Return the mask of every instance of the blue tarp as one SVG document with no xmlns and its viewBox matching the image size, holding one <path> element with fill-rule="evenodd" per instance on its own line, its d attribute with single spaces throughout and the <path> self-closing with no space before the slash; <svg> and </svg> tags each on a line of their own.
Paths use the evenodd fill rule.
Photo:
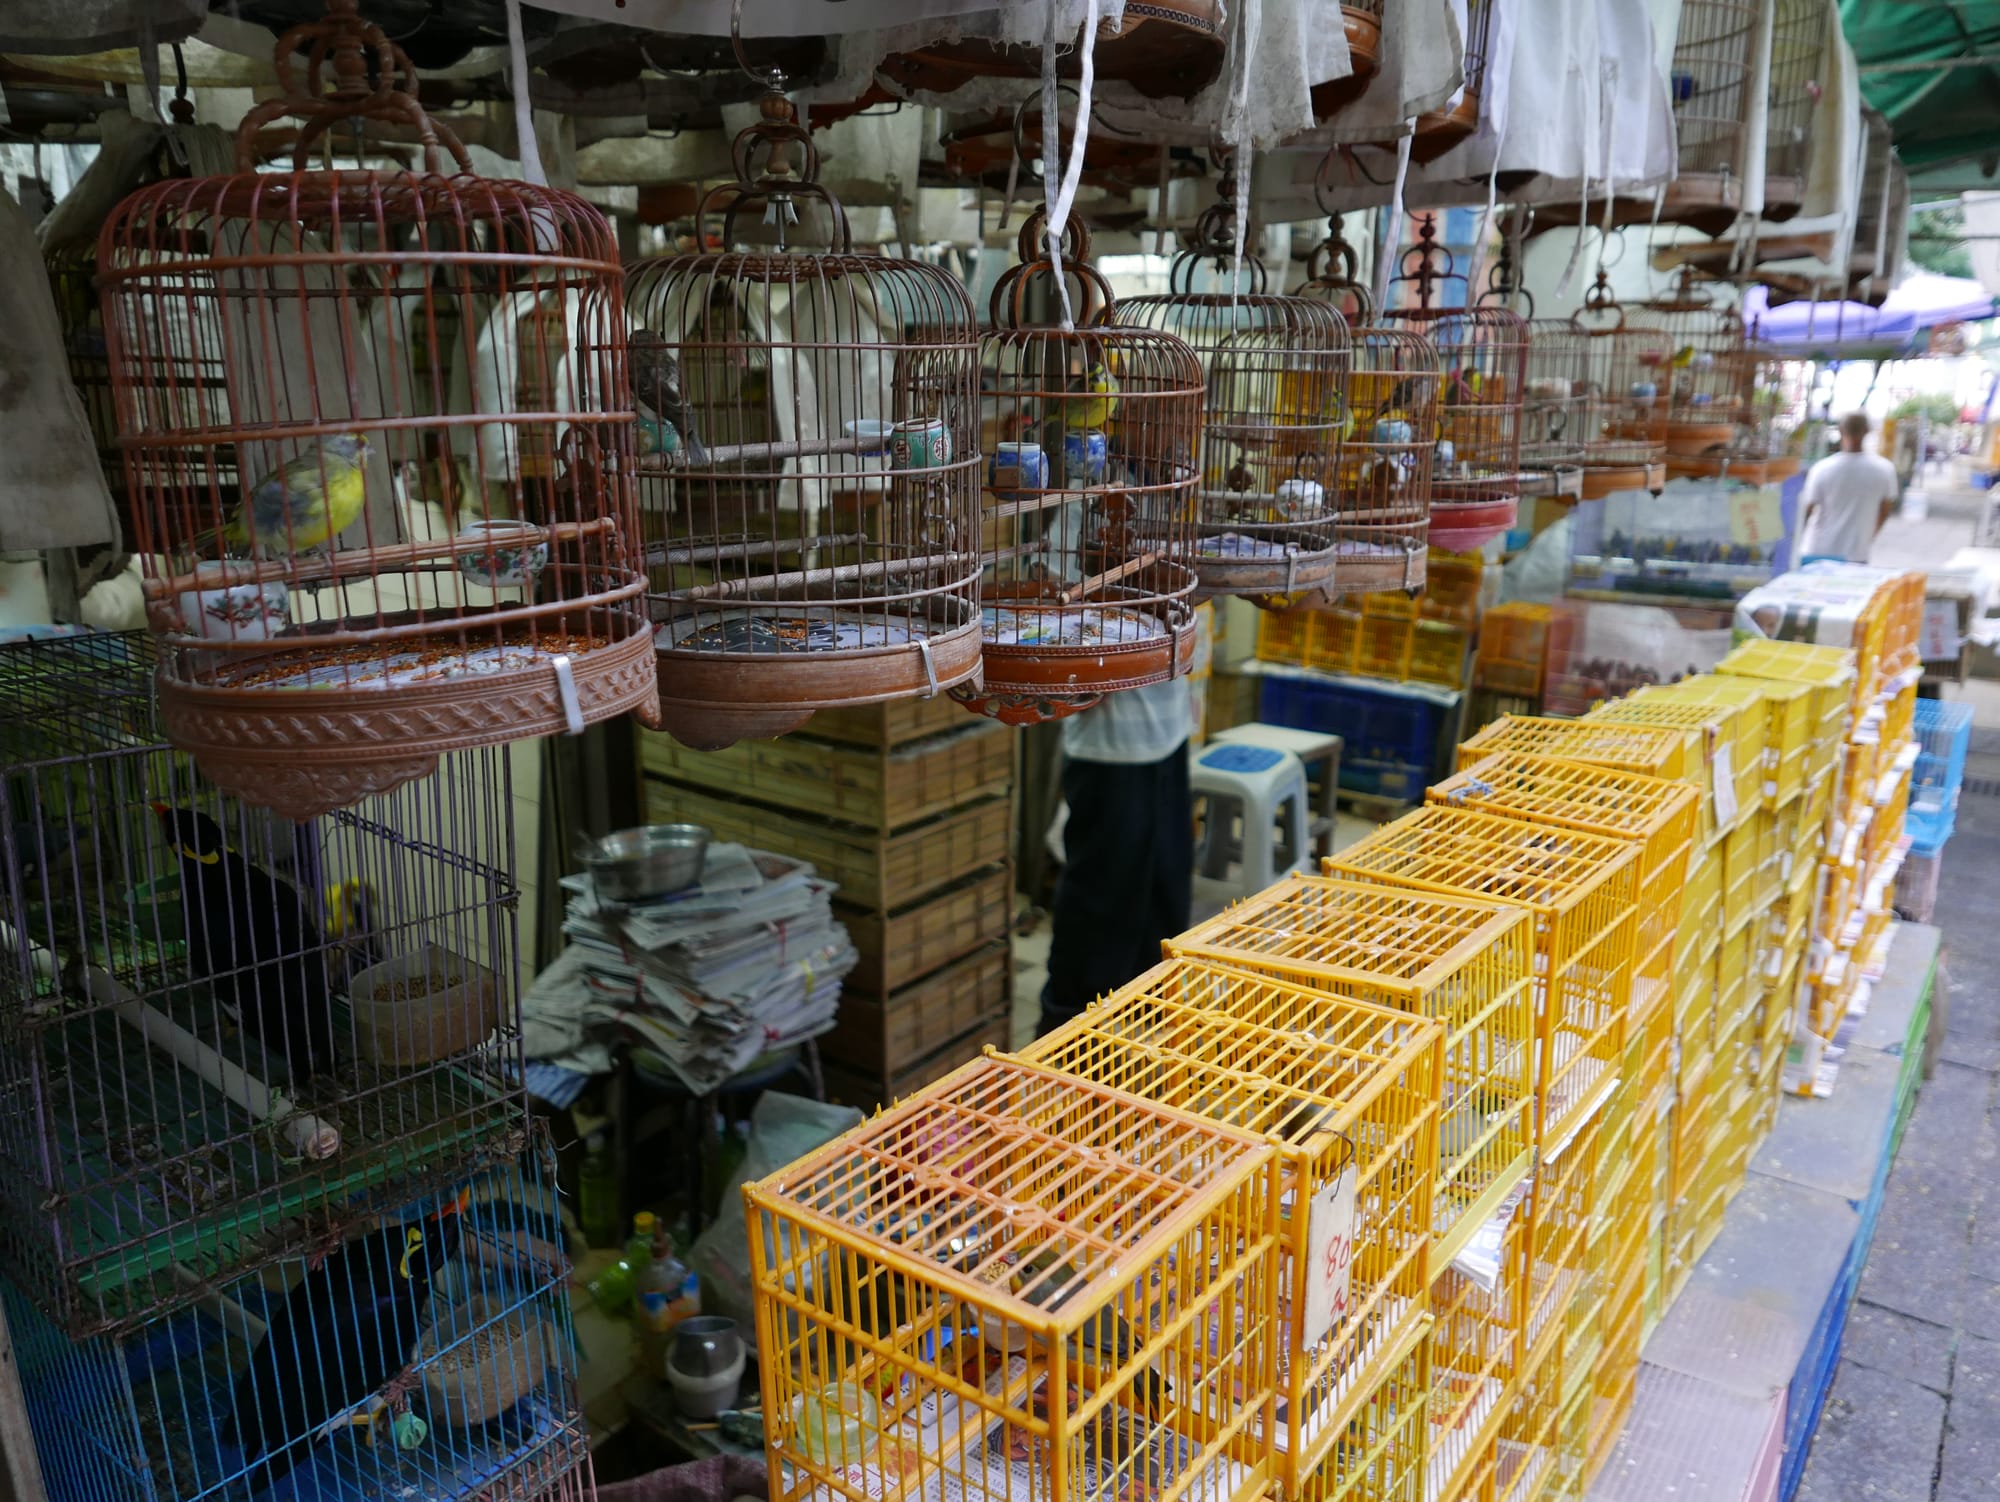
<svg viewBox="0 0 2000 1502">
<path fill-rule="evenodd" d="M 1944 323 L 1977 321 L 1995 316 L 1995 301 L 1976 280 L 1917 273 L 1893 290 L 1880 309 L 1856 302 L 1792 302 L 1774 308 L 1767 305 L 1765 288 L 1753 286 L 1745 292 L 1741 314 L 1759 342 L 1808 348 L 1861 344 L 1905 347 L 1920 340 L 1926 330 Z"/>
</svg>

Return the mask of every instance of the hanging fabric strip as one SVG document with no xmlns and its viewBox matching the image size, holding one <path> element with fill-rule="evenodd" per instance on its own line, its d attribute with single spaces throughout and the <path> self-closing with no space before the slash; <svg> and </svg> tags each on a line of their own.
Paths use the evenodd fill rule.
<svg viewBox="0 0 2000 1502">
<path fill-rule="evenodd" d="M 1387 234 L 1383 238 L 1374 277 L 1374 304 L 1377 311 L 1385 309 L 1389 282 L 1399 259 L 1396 253 L 1404 216 L 1404 198 L 1412 144 L 1414 119 L 1405 121 L 1405 132 L 1398 138 L 1396 168 L 1393 181 L 1392 195 L 1386 211 Z"/>
<path fill-rule="evenodd" d="M 1061 309 L 1061 325 L 1066 331 L 1074 328 L 1074 314 L 1061 263 L 1063 234 L 1079 184 L 1087 145 L 1094 78 L 1094 45 L 1098 24 L 1099 0 L 1085 0 L 1085 16 L 1079 44 L 1080 67 L 1076 126 L 1067 163 L 1060 173 L 1060 114 L 1056 75 L 1056 53 L 1063 39 L 1065 0 L 1050 0 L 1042 63 L 1044 197 L 1051 264 Z"/>
<path fill-rule="evenodd" d="M 1261 36 L 1262 0 L 1241 0 L 1235 15 L 1235 41 L 1239 66 L 1223 134 L 1232 151 L 1235 212 L 1233 218 L 1232 270 L 1230 292 L 1233 308 L 1241 279 L 1249 211 L 1249 190 L 1253 137 L 1248 121 L 1253 62 Z"/>
<path fill-rule="evenodd" d="M 540 155 L 539 144 L 534 131 L 530 84 L 520 0 L 506 0 L 506 11 L 510 60 L 509 78 L 513 95 L 514 115 L 518 141 L 518 154 L 525 180 L 537 186 L 547 186 L 548 181 Z"/>
<path fill-rule="evenodd" d="M 1502 153 L 1506 140 L 1507 118 L 1503 117 L 1496 136 L 1493 162 L 1489 175 L 1486 202 L 1472 251 L 1467 283 L 1468 297 L 1476 297 L 1497 209 L 1497 181 Z"/>
</svg>

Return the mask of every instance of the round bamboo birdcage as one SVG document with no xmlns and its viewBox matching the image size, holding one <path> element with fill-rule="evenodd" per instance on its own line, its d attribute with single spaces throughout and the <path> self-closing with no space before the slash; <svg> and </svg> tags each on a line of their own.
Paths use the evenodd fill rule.
<svg viewBox="0 0 2000 1502">
<path fill-rule="evenodd" d="M 1797 472 L 1801 464 L 1799 410 L 1803 404 L 1790 389 L 1783 356 L 1769 347 L 1747 342 L 1742 351 L 1728 362 L 1736 386 L 1740 418 L 1728 439 L 1700 452 L 1675 453 L 1667 459 L 1667 471 L 1672 476 L 1730 479 L 1753 485 L 1778 484 Z"/>
<path fill-rule="evenodd" d="M 1417 305 L 1387 312 L 1385 322 L 1424 333 L 1434 345 L 1441 373 L 1437 402 L 1438 438 L 1432 476 L 1430 540 L 1434 546 L 1458 551 L 1477 547 L 1514 526 L 1521 484 L 1522 417 L 1528 337 L 1525 321 L 1513 312 L 1491 306 L 1441 306 L 1436 300 L 1441 282 L 1466 282 L 1449 250 L 1436 237 L 1435 215 L 1426 215 L 1417 242 L 1403 253 L 1400 273 L 1391 282 L 1415 289 Z"/>
<path fill-rule="evenodd" d="M 1526 469 L 1546 471 L 1582 465 L 1586 447 L 1588 382 L 1587 373 L 1588 337 L 1570 318 L 1529 318 L 1522 417 L 1521 463 Z"/>
<path fill-rule="evenodd" d="M 1201 477 L 1192 562 L 1199 597 L 1244 596 L 1263 602 L 1333 586 L 1336 550 L 1330 492 L 1339 470 L 1350 353 L 1346 320 L 1327 301 L 1268 293 L 1266 270 L 1257 256 L 1245 254 L 1241 283 L 1231 268 L 1236 219 L 1232 176 L 1223 169 L 1221 201 L 1198 220 L 1190 247 L 1174 260 L 1167 294 L 1129 298 L 1117 305 L 1112 321 L 1122 327 L 1157 329 L 1180 337 L 1194 350 L 1204 369 L 1207 398 L 1198 463 Z M 1195 291 L 1206 260 L 1227 284 L 1218 290 Z"/>
<path fill-rule="evenodd" d="M 684 743 L 702 750 L 794 730 L 819 709 L 940 693 L 976 679 L 980 667 L 977 346 L 974 308 L 960 284 L 939 267 L 853 251 L 840 201 L 817 181 L 818 152 L 783 95 L 774 91 L 732 148 L 738 181 L 710 190 L 696 211 L 697 243 L 735 247 L 759 232 L 776 245 L 704 251 L 636 263 L 627 280 L 651 608 L 657 622 L 662 724 Z M 801 210 L 825 225 L 826 250 L 790 245 Z M 762 231 L 745 225 L 761 209 Z"/>
<path fill-rule="evenodd" d="M 1385 0 L 1357 0 L 1341 5 L 1342 23 L 1350 60 L 1350 72 L 1342 78 L 1314 83 L 1309 96 L 1316 119 L 1323 123 L 1360 98 L 1380 71 L 1383 55 L 1383 14 Z"/>
<path fill-rule="evenodd" d="M 1708 290 L 1697 285 L 1685 271 L 1674 288 L 1665 296 L 1633 306 L 1620 347 L 1624 360 L 1624 384 L 1631 393 L 1653 389 L 1653 404 L 1624 427 L 1618 436 L 1647 439 L 1664 445 L 1669 459 L 1695 457 L 1729 444 L 1744 415 L 1742 383 L 1743 323 L 1734 310 L 1716 304 Z"/>
<path fill-rule="evenodd" d="M 1572 320 L 1584 338 L 1586 383 L 1582 497 L 1595 500 L 1623 491 L 1661 488 L 1665 478 L 1665 448 L 1663 438 L 1655 439 L 1654 411 L 1661 404 L 1655 379 L 1636 379 L 1631 347 L 1633 339 L 1653 337 L 1626 326 L 1626 311 L 1611 291 L 1607 271 L 1600 267 L 1594 284 Z"/>
<path fill-rule="evenodd" d="M 1432 162 L 1472 135 L 1478 126 L 1486 80 L 1493 7 L 1491 0 L 1467 0 L 1465 11 L 1466 26 L 1462 66 L 1463 86 L 1451 100 L 1439 108 L 1417 117 L 1413 129 L 1410 159 L 1419 163 Z"/>
<path fill-rule="evenodd" d="M 1774 0 L 1771 22 L 1771 51 L 1765 115 L 1764 218 L 1781 221 L 1796 213 L 1802 202 L 1812 154 L 1811 130 L 1815 111 L 1824 92 L 1822 79 L 1828 27 L 1837 23 L 1836 13 L 1813 0 Z"/>
<path fill-rule="evenodd" d="M 472 177 L 463 147 L 420 109 L 409 59 L 346 0 L 330 0 L 325 19 L 287 30 L 273 52 L 284 93 L 253 108 L 238 132 L 235 176 L 164 181 L 126 198 L 103 225 L 96 258 L 113 395 L 137 530 L 165 730 L 220 786 L 301 819 L 427 773 L 441 752 L 570 730 L 655 703 L 651 630 L 642 602 L 618 249 L 604 216 L 572 193 Z M 305 164 L 336 125 L 389 120 L 421 141 L 424 170 L 310 169 Z M 304 121 L 289 171 L 256 172 L 258 130 L 288 113 Z"/>
<path fill-rule="evenodd" d="M 1442 374 L 1437 351 L 1423 330 L 1377 322 L 1371 292 L 1356 279 L 1357 260 L 1333 213 L 1328 238 L 1310 254 L 1298 296 L 1325 301 L 1349 319 L 1351 360 L 1340 462 L 1332 492 L 1336 546 L 1335 591 L 1318 591 L 1298 603 L 1316 606 L 1334 603 L 1336 595 L 1403 590 L 1413 594 L 1425 585 L 1432 512 L 1433 467 L 1438 441 L 1438 392 Z"/>
<path fill-rule="evenodd" d="M 1111 286 L 1089 260 L 1089 233 L 1073 218 L 1065 230 L 1060 274 L 1049 254 L 1044 216 L 1038 211 L 1023 224 L 1018 239 L 1019 263 L 1003 273 L 991 296 L 989 328 L 979 341 L 982 430 L 988 437 L 983 524 L 983 687 L 954 691 L 968 707 L 1014 725 L 1057 719 L 1093 705 L 1107 693 L 1147 686 L 1192 668 L 1196 574 L 1192 567 L 1205 381 L 1197 353 L 1173 333 L 1119 326 Z M 1073 324 L 1058 322 L 1056 276 L 1073 283 Z"/>
<path fill-rule="evenodd" d="M 1757 62 L 1755 42 L 1763 3 L 1759 0 L 1683 0 L 1669 73 L 1678 157 L 1677 178 L 1667 191 L 1664 217 L 1671 221 L 1680 215 L 1705 210 L 1731 215 L 1742 206 L 1742 160 Z"/>
</svg>

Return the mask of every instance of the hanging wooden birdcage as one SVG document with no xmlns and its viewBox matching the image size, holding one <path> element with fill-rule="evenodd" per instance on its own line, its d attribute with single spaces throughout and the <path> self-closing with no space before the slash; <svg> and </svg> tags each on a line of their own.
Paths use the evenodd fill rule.
<svg viewBox="0 0 2000 1502">
<path fill-rule="evenodd" d="M 1678 170 L 1658 214 L 1666 222 L 1696 222 L 1719 231 L 1743 208 L 1743 157 L 1757 64 L 1755 44 L 1760 12 L 1767 0 L 1683 0 L 1669 76 L 1676 135 Z"/>
<path fill-rule="evenodd" d="M 1743 324 L 1734 310 L 1718 305 L 1685 271 L 1670 294 L 1632 307 L 1620 345 L 1625 388 L 1635 396 L 1651 390 L 1652 404 L 1638 413 L 1621 436 L 1642 437 L 1664 445 L 1669 460 L 1692 458 L 1729 445 L 1744 414 L 1741 361 L 1744 344 Z"/>
<path fill-rule="evenodd" d="M 782 94 L 772 92 L 733 148 L 738 181 L 709 191 L 697 209 L 697 244 L 705 244 L 717 210 L 721 245 L 737 245 L 748 213 L 762 208 L 776 247 L 705 251 L 637 263 L 628 277 L 632 380 L 640 415 L 640 485 L 665 728 L 701 750 L 794 730 L 818 709 L 940 693 L 976 677 L 980 666 L 975 312 L 960 283 L 936 266 L 852 252 L 840 202 L 816 180 L 819 155 Z M 801 208 L 828 222 L 826 251 L 786 248 Z"/>
<path fill-rule="evenodd" d="M 1329 302 L 1349 319 L 1351 360 L 1340 462 L 1332 490 L 1336 549 L 1336 592 L 1319 591 L 1299 603 L 1330 605 L 1337 594 L 1402 590 L 1413 593 L 1424 586 L 1432 515 L 1433 465 L 1438 442 L 1438 393 L 1442 375 L 1438 353 L 1423 329 L 1376 322 L 1372 294 L 1357 280 L 1355 251 L 1344 241 L 1338 214 L 1330 214 L 1330 237 L 1309 256 L 1299 296 Z"/>
<path fill-rule="evenodd" d="M 1650 374 L 1639 378 L 1631 347 L 1634 339 L 1652 339 L 1652 334 L 1626 327 L 1626 311 L 1609 288 L 1608 273 L 1602 267 L 1573 322 L 1584 337 L 1586 393 L 1582 417 L 1585 439 L 1581 493 L 1584 499 L 1598 499 L 1622 491 L 1646 489 L 1658 494 L 1666 480 L 1664 439 L 1655 437 L 1655 410 L 1660 404 L 1658 383 Z"/>
<path fill-rule="evenodd" d="M 1339 471 L 1350 354 L 1346 320 L 1325 300 L 1267 293 L 1265 267 L 1253 254 L 1242 260 L 1247 287 L 1195 292 L 1204 260 L 1229 278 L 1237 216 L 1226 166 L 1221 177 L 1223 201 L 1200 216 L 1190 248 L 1174 259 L 1168 294 L 1125 299 L 1112 316 L 1118 326 L 1161 330 L 1183 339 L 1201 360 L 1208 392 L 1198 463 L 1201 476 L 1192 564 L 1201 596 L 1247 596 L 1262 602 L 1334 586 L 1336 548 L 1330 492 Z"/>
<path fill-rule="evenodd" d="M 1017 243 L 1021 261 L 1003 273 L 992 294 L 989 331 L 979 339 L 981 427 L 988 453 L 983 528 L 983 687 L 954 690 L 967 706 L 1011 724 L 1037 723 L 1085 709 L 1110 692 L 1146 686 L 1190 670 L 1193 650 L 1194 545 L 1204 384 L 1200 359 L 1181 338 L 1154 329 L 1120 327 L 1110 286 L 1090 261 L 1088 232 L 1073 218 L 1064 234 L 1062 274 L 1075 284 L 1074 327 L 1058 321 L 1055 267 L 1046 248 L 1046 220 L 1038 210 L 1023 223 Z"/>
<path fill-rule="evenodd" d="M 164 728 L 218 784 L 300 819 L 427 773 L 442 751 L 550 734 L 653 705 L 656 694 L 639 559 L 618 252 L 608 222 L 580 197 L 543 187 L 473 178 L 463 147 L 420 109 L 409 59 L 346 0 L 330 0 L 326 19 L 285 32 L 274 52 L 284 95 L 254 107 L 238 131 L 236 176 L 161 182 L 126 198 L 106 221 L 96 249 L 108 359 L 152 625 L 161 643 L 158 677 Z M 335 125 L 390 121 L 422 140 L 424 171 L 309 170 L 305 162 Z M 304 120 L 290 171 L 256 172 L 258 130 L 287 113 Z"/>
<path fill-rule="evenodd" d="M 1666 463 L 1669 475 L 1729 479 L 1756 485 L 1779 484 L 1799 470 L 1803 400 L 1786 377 L 1786 360 L 1771 347 L 1748 343 L 1726 363 L 1736 390 L 1737 421 L 1727 439 L 1699 452 L 1671 453 Z"/>
<path fill-rule="evenodd" d="M 1820 0 L 1773 0 L 1769 76 L 1766 92 L 1764 156 L 1763 218 L 1780 221 L 1795 215 L 1802 203 L 1812 155 L 1811 126 L 1822 91 L 1828 25 L 1835 23 L 1836 12 Z"/>
<path fill-rule="evenodd" d="M 1425 215 L 1417 243 L 1403 253 L 1401 272 L 1391 281 L 1412 287 L 1417 305 L 1387 312 L 1387 324 L 1423 332 L 1433 344 L 1442 374 L 1437 398 L 1438 438 L 1432 476 L 1430 537 L 1433 545 L 1454 550 L 1472 549 L 1514 526 L 1521 487 L 1522 413 L 1528 339 L 1525 321 L 1510 311 L 1488 306 L 1446 307 L 1436 301 L 1441 283 L 1465 280 L 1449 250 L 1436 239 L 1435 215 Z"/>
<path fill-rule="evenodd" d="M 1360 98 L 1380 71 L 1383 55 L 1384 0 L 1352 0 L 1341 5 L 1341 17 L 1350 60 L 1350 73 L 1338 79 L 1314 83 L 1310 90 L 1310 100 L 1316 119 L 1323 123 Z"/>
<path fill-rule="evenodd" d="M 1424 164 L 1435 160 L 1476 132 L 1485 88 L 1493 8 L 1492 0 L 1467 0 L 1464 9 L 1465 32 L 1462 65 L 1463 85 L 1450 102 L 1415 118 L 1410 154 L 1411 160 Z"/>
<path fill-rule="evenodd" d="M 1545 471 L 1582 465 L 1586 443 L 1587 365 L 1588 338 L 1570 318 L 1530 318 L 1522 415 L 1521 462 L 1525 469 Z"/>
</svg>

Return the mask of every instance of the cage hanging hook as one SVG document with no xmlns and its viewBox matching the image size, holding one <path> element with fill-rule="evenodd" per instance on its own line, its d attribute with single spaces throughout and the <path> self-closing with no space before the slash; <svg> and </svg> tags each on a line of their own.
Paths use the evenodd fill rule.
<svg viewBox="0 0 2000 1502">
<path fill-rule="evenodd" d="M 781 69 L 775 68 L 760 69 L 751 63 L 744 46 L 741 30 L 744 0 L 731 0 L 731 46 L 738 65 L 751 80 L 774 92 L 784 92 L 785 75 Z"/>
</svg>

